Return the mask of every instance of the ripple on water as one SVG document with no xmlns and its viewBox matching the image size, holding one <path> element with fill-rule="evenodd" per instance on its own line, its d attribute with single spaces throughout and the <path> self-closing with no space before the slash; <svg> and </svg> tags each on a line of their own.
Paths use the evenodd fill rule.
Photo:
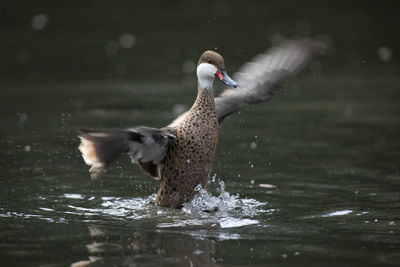
<svg viewBox="0 0 400 267">
<path fill-rule="evenodd" d="M 330 212 L 328 213 L 321 216 L 323 217 L 327 217 L 342 216 L 350 214 L 354 211 L 351 210 L 340 210 L 336 211 Z"/>
</svg>

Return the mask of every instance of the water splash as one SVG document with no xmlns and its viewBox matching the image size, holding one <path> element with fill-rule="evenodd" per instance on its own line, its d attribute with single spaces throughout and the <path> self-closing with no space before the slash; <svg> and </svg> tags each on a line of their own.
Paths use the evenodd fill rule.
<svg viewBox="0 0 400 267">
<path fill-rule="evenodd" d="M 195 189 L 195 191 L 199 192 L 193 199 L 191 202 L 183 204 L 182 211 L 187 214 L 191 214 L 203 212 L 215 212 L 219 214 L 230 213 L 239 213 L 245 216 L 253 216 L 260 212 L 257 207 L 267 204 L 250 199 L 240 199 L 239 195 L 231 195 L 229 192 L 225 191 L 225 185 L 223 181 L 220 181 L 217 190 L 220 194 L 217 196 L 213 196 L 211 193 L 204 189 L 199 184 Z"/>
<path fill-rule="evenodd" d="M 20 217 L 29 219 L 34 218 L 41 220 L 45 220 L 57 223 L 67 223 L 71 221 L 93 222 L 105 219 L 110 222 L 115 221 L 138 221 L 146 220 L 148 225 L 152 224 L 157 228 L 163 229 L 168 228 L 186 228 L 204 229 L 204 227 L 217 229 L 241 227 L 251 225 L 257 225 L 264 226 L 267 224 L 259 220 L 262 216 L 274 213 L 273 209 L 266 210 L 262 208 L 268 203 L 260 202 L 253 199 L 244 199 L 239 197 L 239 195 L 232 195 L 226 191 L 224 182 L 220 181 L 217 190 L 218 195 L 213 195 L 204 189 L 200 185 L 195 188 L 198 193 L 190 203 L 184 203 L 182 210 L 170 209 L 158 206 L 155 202 L 155 194 L 148 197 L 126 198 L 107 196 L 97 196 L 72 193 L 66 193 L 61 195 L 48 197 L 44 199 L 39 198 L 37 209 L 33 209 L 26 213 L 7 212 L 6 210 L 0 210 L 0 217 Z"/>
<path fill-rule="evenodd" d="M 198 193 L 191 202 L 184 204 L 182 210 L 166 209 L 155 204 L 155 194 L 146 198 L 135 198 L 125 199 L 109 197 L 102 197 L 101 208 L 85 208 L 69 205 L 77 213 L 83 214 L 87 216 L 96 215 L 104 215 L 114 218 L 118 220 L 122 219 L 139 220 L 146 219 L 154 222 L 156 227 L 161 229 L 170 228 L 204 227 L 211 228 L 232 228 L 258 224 L 262 224 L 258 219 L 259 213 L 270 214 L 275 210 L 264 210 L 263 207 L 266 203 L 251 199 L 243 199 L 236 195 L 232 195 L 226 191 L 224 182 L 220 181 L 217 189 L 218 195 L 213 195 L 199 185 L 195 189 Z"/>
<path fill-rule="evenodd" d="M 252 218 L 262 212 L 269 212 L 260 208 L 266 204 L 253 199 L 242 199 L 237 195 L 232 195 L 225 190 L 225 185 L 223 181 L 220 181 L 218 190 L 220 195 L 214 196 L 199 185 L 194 189 L 199 193 L 194 197 L 192 201 L 183 205 L 182 212 L 195 218 L 193 222 L 192 218 L 189 224 L 193 225 L 194 221 L 200 224 L 205 224 L 222 228 L 229 228 L 245 226 L 260 223 L 259 220 Z M 179 226 L 177 225 L 169 224 L 168 227 Z M 161 225 L 161 227 L 165 227 L 167 225 Z"/>
</svg>

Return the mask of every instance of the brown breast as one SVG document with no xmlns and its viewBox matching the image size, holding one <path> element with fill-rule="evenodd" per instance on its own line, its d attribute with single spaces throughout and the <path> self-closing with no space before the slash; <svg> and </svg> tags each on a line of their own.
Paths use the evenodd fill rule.
<svg viewBox="0 0 400 267">
<path fill-rule="evenodd" d="M 218 140 L 218 122 L 215 109 L 214 97 L 211 91 L 199 89 L 198 96 L 194 104 L 183 121 L 176 127 L 177 133 L 177 137 L 171 145 L 168 151 L 165 159 L 164 166 L 160 188 L 157 194 L 156 201 L 163 206 L 178 208 L 182 206 L 182 203 L 190 201 L 196 193 L 194 189 L 200 184 L 205 189 L 207 185 Z"/>
</svg>

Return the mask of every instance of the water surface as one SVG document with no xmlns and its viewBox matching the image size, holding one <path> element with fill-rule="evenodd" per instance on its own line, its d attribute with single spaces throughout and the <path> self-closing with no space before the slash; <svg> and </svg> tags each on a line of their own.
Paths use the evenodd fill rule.
<svg viewBox="0 0 400 267">
<path fill-rule="evenodd" d="M 210 194 L 202 191 L 202 196 L 182 210 L 173 210 L 159 207 L 152 202 L 159 182 L 144 177 L 125 157 L 118 160 L 101 180 L 91 181 L 77 149 L 76 129 L 82 127 L 122 127 L 137 125 L 164 126 L 184 107 L 188 107 L 196 95 L 192 84 L 180 83 L 137 84 L 128 80 L 3 85 L 1 92 L 1 178 L 0 213 L 2 266 L 64 266 L 83 261 L 98 266 L 137 264 L 141 266 L 255 266 L 276 265 L 375 266 L 400 264 L 399 211 L 400 206 L 399 141 L 399 82 L 398 77 L 348 78 L 344 84 L 338 76 L 313 77 L 308 71 L 303 76 L 290 83 L 270 102 L 247 108 L 227 119 L 221 130 L 220 141 L 210 184 Z M 203 206 L 220 206 L 217 212 L 203 212 Z"/>
</svg>

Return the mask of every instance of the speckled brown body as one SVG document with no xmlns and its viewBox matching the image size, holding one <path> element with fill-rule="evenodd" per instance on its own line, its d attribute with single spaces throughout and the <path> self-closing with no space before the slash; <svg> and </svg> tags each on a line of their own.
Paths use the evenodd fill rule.
<svg viewBox="0 0 400 267">
<path fill-rule="evenodd" d="M 173 141 L 168 150 L 164 163 L 161 184 L 156 197 L 156 202 L 163 206 L 175 208 L 181 207 L 183 203 L 190 201 L 196 193 L 195 188 L 199 184 L 206 189 L 218 140 L 218 130 L 219 126 L 217 118 L 214 99 L 212 90 L 208 90 L 199 88 L 197 99 L 188 113 L 181 123 L 176 126 L 177 138 Z"/>
</svg>

